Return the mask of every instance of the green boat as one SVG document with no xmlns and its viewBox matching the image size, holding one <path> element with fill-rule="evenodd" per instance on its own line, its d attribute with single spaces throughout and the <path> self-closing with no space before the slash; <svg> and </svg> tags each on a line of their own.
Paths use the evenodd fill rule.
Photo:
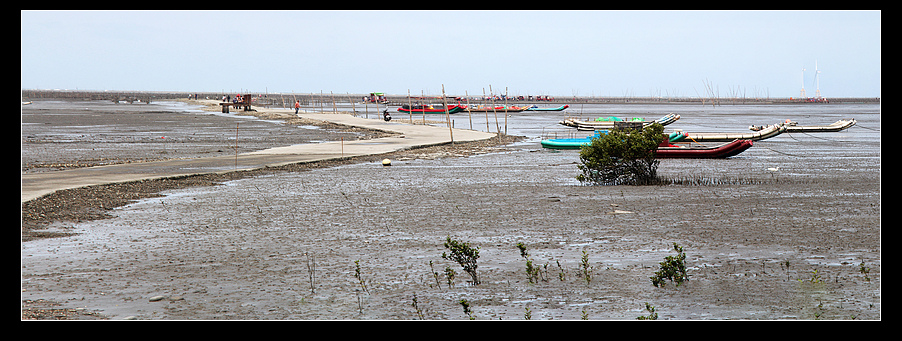
<svg viewBox="0 0 902 341">
<path fill-rule="evenodd" d="M 548 139 L 542 140 L 541 144 L 544 148 L 555 149 L 579 149 L 584 145 L 590 144 L 592 139 L 608 133 L 608 130 L 597 130 L 595 135 L 587 137 L 581 138 Z M 681 141 L 688 136 L 686 133 L 678 132 L 673 132 L 673 133 L 666 135 L 671 143 Z"/>
</svg>

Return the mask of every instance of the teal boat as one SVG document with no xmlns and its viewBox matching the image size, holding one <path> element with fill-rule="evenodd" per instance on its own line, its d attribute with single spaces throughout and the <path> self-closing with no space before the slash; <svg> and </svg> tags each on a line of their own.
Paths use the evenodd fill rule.
<svg viewBox="0 0 902 341">
<path fill-rule="evenodd" d="M 581 138 L 548 139 L 542 140 L 541 144 L 544 148 L 555 149 L 580 149 L 583 145 L 590 144 L 592 139 L 608 133 L 608 130 L 597 130 L 593 136 Z M 673 133 L 666 135 L 671 143 L 681 141 L 689 135 L 681 132 L 673 132 Z"/>
<path fill-rule="evenodd" d="M 568 108 L 570 106 L 568 105 L 563 105 L 559 107 L 555 108 L 540 108 L 535 105 L 533 105 L 526 109 L 526 111 L 563 111 L 563 110 Z"/>
</svg>

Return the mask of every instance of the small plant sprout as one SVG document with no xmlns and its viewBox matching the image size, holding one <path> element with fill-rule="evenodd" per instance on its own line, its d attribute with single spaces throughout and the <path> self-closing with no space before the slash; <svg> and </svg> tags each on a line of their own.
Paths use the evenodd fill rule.
<svg viewBox="0 0 902 341">
<path fill-rule="evenodd" d="M 456 262 L 461 265 L 465 272 L 469 274 L 473 281 L 473 285 L 477 285 L 480 283 L 478 278 L 477 269 L 477 260 L 479 257 L 479 247 L 471 248 L 469 243 L 451 239 L 449 235 L 444 244 L 445 248 L 449 249 L 450 254 L 443 252 L 442 254 L 442 258 Z"/>
<path fill-rule="evenodd" d="M 582 256 L 580 264 L 580 274 L 588 285 L 590 284 L 592 277 L 591 272 L 592 268 L 589 264 L 588 258 L 588 254 L 586 251 L 582 251 Z"/>
<path fill-rule="evenodd" d="M 527 320 L 531 320 L 532 314 L 531 309 L 530 311 L 529 307 L 526 307 L 525 310 L 524 318 Z"/>
<path fill-rule="evenodd" d="M 646 302 L 645 304 L 646 308 L 646 309 L 649 313 L 649 315 L 645 316 L 640 316 L 636 318 L 639 320 L 657 320 L 658 316 L 657 311 L 656 313 L 656 308 L 652 306 L 650 306 L 650 304 Z"/>
<path fill-rule="evenodd" d="M 866 281 L 870 281 L 869 275 L 870 269 L 871 268 L 866 267 L 865 263 L 863 260 L 859 265 L 859 272 L 863 274 Z"/>
<path fill-rule="evenodd" d="M 461 299 L 459 302 L 463 309 L 465 314 L 467 315 L 470 320 L 474 320 L 475 318 L 476 317 L 472 315 L 472 310 L 470 309 L 470 305 L 468 301 L 465 299 Z"/>
<path fill-rule="evenodd" d="M 526 272 L 527 278 L 529 283 L 537 283 L 539 276 L 540 269 L 534 266 L 532 261 L 529 256 L 528 251 L 524 244 L 522 242 L 518 242 L 516 247 L 520 250 L 520 254 L 526 261 Z"/>
<path fill-rule="evenodd" d="M 818 271 L 817 269 L 816 269 L 812 271 L 811 276 L 807 281 L 811 283 L 821 283 L 822 281 L 821 276 Z M 798 282 L 803 282 L 804 280 L 799 278 Z"/>
<path fill-rule="evenodd" d="M 368 290 L 366 283 L 361 274 L 359 260 L 355 260 L 355 272 L 354 276 L 358 281 L 362 288 L 365 292 L 369 293 Z"/>
<path fill-rule="evenodd" d="M 438 288 L 441 289 L 439 278 L 439 273 L 438 273 L 434 270 L 433 261 L 430 260 L 429 263 L 429 267 L 430 265 L 431 272 Z"/>
<path fill-rule="evenodd" d="M 412 305 L 415 310 L 417 315 L 419 319 L 424 320 L 425 320 L 425 318 L 423 312 L 419 306 L 418 303 L 418 298 L 416 293 L 414 293 L 412 300 Z"/>
<path fill-rule="evenodd" d="M 666 284 L 665 279 L 669 280 L 679 286 L 685 281 L 689 280 L 684 262 L 686 257 L 682 247 L 675 243 L 673 243 L 673 249 L 678 253 L 677 256 L 669 256 L 665 257 L 665 261 L 659 263 L 660 265 L 660 270 L 654 273 L 656 274 L 650 277 L 652 284 L 656 287 L 662 287 Z"/>
<path fill-rule="evenodd" d="M 454 287 L 454 281 L 456 274 L 456 272 L 449 266 L 444 270 L 449 289 Z"/>
</svg>

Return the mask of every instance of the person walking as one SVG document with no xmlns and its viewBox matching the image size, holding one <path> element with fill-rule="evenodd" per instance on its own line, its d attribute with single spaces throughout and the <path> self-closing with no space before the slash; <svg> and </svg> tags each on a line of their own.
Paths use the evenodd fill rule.
<svg viewBox="0 0 902 341">
<path fill-rule="evenodd" d="M 300 103 L 299 105 L 299 100 L 297 100 L 295 104 L 295 113 L 296 115 L 299 113 Z"/>
</svg>

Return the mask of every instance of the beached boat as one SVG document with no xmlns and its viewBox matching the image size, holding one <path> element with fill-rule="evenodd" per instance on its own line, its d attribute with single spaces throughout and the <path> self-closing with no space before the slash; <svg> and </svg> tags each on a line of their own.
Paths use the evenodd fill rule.
<svg viewBox="0 0 902 341">
<path fill-rule="evenodd" d="M 563 105 L 559 107 L 555 108 L 540 108 L 535 105 L 534 105 L 527 108 L 526 111 L 562 111 L 568 108 L 570 106 L 568 105 Z"/>
<path fill-rule="evenodd" d="M 653 121 L 646 121 L 640 118 L 637 118 L 626 120 L 613 117 L 599 118 L 593 121 L 585 121 L 573 118 L 569 118 L 559 122 L 560 124 L 572 127 L 576 127 L 579 130 L 613 129 L 617 121 L 618 122 L 642 122 L 643 126 L 649 125 L 654 123 L 658 123 L 664 126 L 668 125 L 676 121 L 680 118 L 680 115 L 671 113 Z"/>
<path fill-rule="evenodd" d="M 743 152 L 752 146 L 753 142 L 749 140 L 743 140 L 739 139 L 733 141 L 715 146 L 675 146 L 665 142 L 655 150 L 655 158 L 725 158 L 737 155 Z"/>
<path fill-rule="evenodd" d="M 689 133 L 688 139 L 698 142 L 727 142 L 739 139 L 745 140 L 758 141 L 774 137 L 781 134 L 787 130 L 786 124 L 776 124 L 774 125 L 767 126 L 757 132 L 749 133 Z"/>
<path fill-rule="evenodd" d="M 591 143 L 592 139 L 608 133 L 608 130 L 597 130 L 595 135 L 582 138 L 545 139 L 541 141 L 541 145 L 545 148 L 552 149 L 579 149 L 584 145 Z M 671 143 L 682 141 L 687 136 L 686 133 L 678 132 L 674 132 L 669 134 L 665 134 L 667 140 Z"/>
<path fill-rule="evenodd" d="M 462 111 L 479 112 L 509 112 L 507 113 L 516 112 L 520 112 L 524 111 L 528 109 L 527 107 L 509 106 L 505 107 L 506 106 L 476 106 L 470 107 L 466 106 L 462 106 Z"/>
<path fill-rule="evenodd" d="M 407 105 L 402 105 L 398 110 L 399 112 L 410 113 L 433 113 L 444 114 L 447 110 L 443 106 L 421 105 L 414 105 L 411 107 Z M 463 110 L 461 106 L 455 105 L 449 105 L 447 109 L 448 114 L 451 114 L 459 112 Z"/>
<path fill-rule="evenodd" d="M 786 132 L 792 133 L 795 132 L 838 132 L 849 128 L 855 125 L 858 122 L 852 118 L 847 120 L 840 120 L 828 125 L 822 126 L 798 126 L 796 122 L 788 122 L 786 125 Z M 765 128 L 765 126 L 750 126 L 749 129 L 755 131 L 759 131 Z"/>
</svg>

